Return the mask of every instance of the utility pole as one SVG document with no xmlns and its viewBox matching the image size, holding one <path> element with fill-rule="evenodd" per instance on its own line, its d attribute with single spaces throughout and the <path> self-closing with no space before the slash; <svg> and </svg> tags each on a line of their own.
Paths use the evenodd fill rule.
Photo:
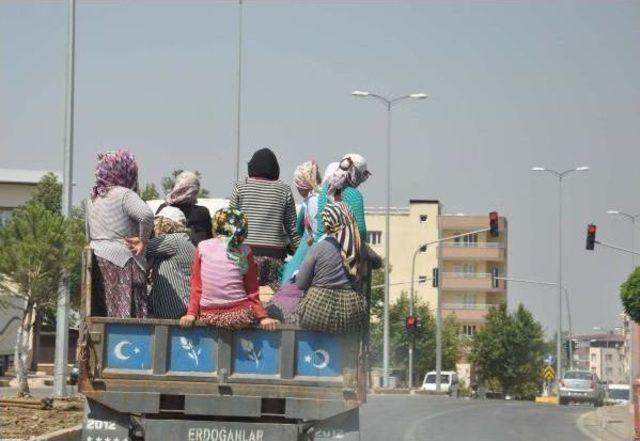
<svg viewBox="0 0 640 441">
<path fill-rule="evenodd" d="M 241 106 L 242 84 L 242 67 L 243 23 L 243 0 L 238 0 L 238 42 L 237 65 L 237 104 L 236 127 L 236 153 L 235 176 L 235 180 L 238 181 L 240 174 L 240 161 L 241 139 Z"/>
<path fill-rule="evenodd" d="M 62 214 L 67 218 L 71 216 L 72 200 L 74 128 L 74 103 L 75 67 L 75 0 L 68 0 L 68 32 L 67 77 L 64 154 L 62 208 Z M 70 296 L 67 272 L 62 273 L 58 293 L 56 324 L 56 334 L 54 368 L 54 396 L 63 397 L 67 395 L 66 380 L 66 374 L 68 361 L 69 311 Z"/>
</svg>

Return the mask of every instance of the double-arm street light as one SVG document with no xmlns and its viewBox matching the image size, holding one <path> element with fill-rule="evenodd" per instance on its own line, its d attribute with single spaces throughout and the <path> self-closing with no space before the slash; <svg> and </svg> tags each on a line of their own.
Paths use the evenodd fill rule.
<svg viewBox="0 0 640 441">
<path fill-rule="evenodd" d="M 562 242 L 562 227 L 563 197 L 563 182 L 565 177 L 574 172 L 588 171 L 590 167 L 582 166 L 562 171 L 537 166 L 531 168 L 532 171 L 539 172 L 546 172 L 551 174 L 558 179 L 558 203 L 559 208 L 558 213 L 559 233 L 558 248 L 559 246 L 558 257 L 558 280 L 557 284 L 558 290 L 558 302 L 557 339 L 556 382 L 558 383 L 561 377 L 561 362 L 562 348 L 561 341 L 562 319 L 562 295 L 563 291 L 562 254 L 563 249 Z"/>
<path fill-rule="evenodd" d="M 393 106 L 404 100 L 413 99 L 421 100 L 429 97 L 424 93 L 414 93 L 390 99 L 377 94 L 364 91 L 357 90 L 352 92 L 352 96 L 363 98 L 374 98 L 383 104 L 387 110 L 387 138 L 386 163 L 387 167 L 386 174 L 386 201 L 385 224 L 385 275 L 383 333 L 383 385 L 386 389 L 389 384 L 389 293 L 390 288 L 389 273 L 390 247 L 390 222 L 391 190 L 391 111 Z"/>
</svg>

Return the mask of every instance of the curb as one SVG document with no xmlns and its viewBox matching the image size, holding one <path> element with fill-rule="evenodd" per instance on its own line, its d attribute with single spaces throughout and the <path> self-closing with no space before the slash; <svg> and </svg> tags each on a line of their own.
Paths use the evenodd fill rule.
<svg viewBox="0 0 640 441">
<path fill-rule="evenodd" d="M 73 427 L 59 430 L 42 435 L 29 438 L 28 441 L 74 441 L 78 439 L 81 434 L 82 430 L 82 425 L 78 425 Z"/>
<path fill-rule="evenodd" d="M 580 432 L 588 438 L 593 441 L 603 441 L 603 440 L 588 430 L 585 426 L 584 420 L 593 414 L 597 414 L 597 411 L 592 411 L 583 414 L 579 416 L 576 420 L 576 425 Z"/>
</svg>

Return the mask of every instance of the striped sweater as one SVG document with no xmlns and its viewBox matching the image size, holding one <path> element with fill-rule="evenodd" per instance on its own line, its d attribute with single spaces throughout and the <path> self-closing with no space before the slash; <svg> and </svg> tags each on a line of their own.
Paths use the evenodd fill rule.
<svg viewBox="0 0 640 441">
<path fill-rule="evenodd" d="M 142 269 L 146 269 L 146 260 L 144 254 L 133 256 L 126 243 L 126 238 L 136 236 L 141 238 L 144 242 L 148 240 L 153 230 L 153 212 L 145 202 L 133 191 L 123 187 L 117 186 L 110 189 L 105 196 L 87 200 L 86 207 L 86 231 L 91 247 L 96 255 L 120 267 L 124 267 L 129 260 L 133 257 Z"/>
<path fill-rule="evenodd" d="M 248 178 L 235 184 L 230 200 L 229 207 L 239 209 L 244 212 L 248 220 L 248 233 L 245 243 L 253 247 L 285 248 L 290 244 L 294 249 L 298 247 L 300 238 L 296 230 L 296 210 L 293 196 L 290 187 L 281 181 L 273 181 L 261 179 Z"/>
<path fill-rule="evenodd" d="M 190 294 L 190 283 L 191 269 L 195 254 L 195 248 L 187 233 L 175 233 L 154 237 L 147 243 L 146 254 L 152 265 L 152 286 L 150 294 L 152 313 L 155 318 L 172 319 L 179 318 L 185 313 Z"/>
</svg>

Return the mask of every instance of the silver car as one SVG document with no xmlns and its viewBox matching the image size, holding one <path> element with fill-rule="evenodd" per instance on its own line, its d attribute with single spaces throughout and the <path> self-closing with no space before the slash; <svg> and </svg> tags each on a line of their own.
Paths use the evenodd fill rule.
<svg viewBox="0 0 640 441">
<path fill-rule="evenodd" d="M 559 402 L 564 405 L 570 402 L 590 402 L 596 407 L 602 406 L 604 401 L 605 391 L 596 374 L 588 371 L 571 370 L 566 372 L 560 382 L 559 393 Z"/>
</svg>

